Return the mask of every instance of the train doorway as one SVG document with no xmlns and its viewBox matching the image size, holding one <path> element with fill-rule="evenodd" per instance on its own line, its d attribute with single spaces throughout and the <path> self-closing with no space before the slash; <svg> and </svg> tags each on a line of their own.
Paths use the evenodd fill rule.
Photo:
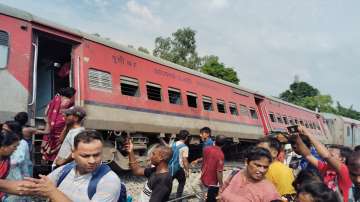
<svg viewBox="0 0 360 202">
<path fill-rule="evenodd" d="M 44 117 L 45 110 L 47 105 L 54 96 L 55 96 L 59 89 L 71 86 L 71 71 L 72 57 L 71 57 L 73 46 L 74 44 L 61 38 L 51 35 L 40 32 L 35 33 L 36 38 L 35 38 L 37 46 L 37 57 L 34 61 L 36 70 L 36 80 L 35 105 L 35 118 L 39 118 Z"/>
</svg>

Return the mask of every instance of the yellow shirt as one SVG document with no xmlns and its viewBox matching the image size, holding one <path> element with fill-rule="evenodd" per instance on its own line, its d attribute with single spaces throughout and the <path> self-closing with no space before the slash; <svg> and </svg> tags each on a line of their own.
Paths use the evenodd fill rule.
<svg viewBox="0 0 360 202">
<path fill-rule="evenodd" d="M 292 194 L 296 193 L 294 188 L 292 184 L 294 180 L 294 176 L 291 169 L 289 167 L 282 163 L 278 161 L 274 161 L 270 166 L 266 174 L 266 179 L 272 182 L 275 186 L 280 195 Z"/>
</svg>

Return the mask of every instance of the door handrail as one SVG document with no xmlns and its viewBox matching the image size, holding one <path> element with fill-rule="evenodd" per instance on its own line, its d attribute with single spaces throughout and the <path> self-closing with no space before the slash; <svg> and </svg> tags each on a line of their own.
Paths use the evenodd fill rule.
<svg viewBox="0 0 360 202">
<path fill-rule="evenodd" d="M 32 99 L 31 103 L 27 104 L 30 106 L 34 104 L 36 99 L 36 95 L 37 81 L 37 69 L 38 53 L 38 45 L 36 43 L 32 43 L 32 47 L 33 45 L 35 50 L 34 54 L 34 58 L 33 73 L 33 84 Z"/>
</svg>

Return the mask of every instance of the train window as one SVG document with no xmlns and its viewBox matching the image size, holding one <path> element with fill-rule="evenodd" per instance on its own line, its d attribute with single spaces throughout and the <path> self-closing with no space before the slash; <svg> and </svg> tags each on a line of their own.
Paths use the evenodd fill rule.
<svg viewBox="0 0 360 202">
<path fill-rule="evenodd" d="M 213 108 L 212 101 L 211 97 L 205 96 L 203 96 L 203 109 L 207 111 L 213 111 Z"/>
<path fill-rule="evenodd" d="M 222 113 L 226 113 L 226 111 L 225 102 L 222 100 L 217 100 L 217 106 L 218 112 Z"/>
<path fill-rule="evenodd" d="M 302 120 L 298 121 L 300 122 L 300 125 L 304 126 L 304 122 Z"/>
<path fill-rule="evenodd" d="M 297 125 L 298 124 L 298 120 L 296 119 L 294 119 L 294 123 Z"/>
<path fill-rule="evenodd" d="M 290 125 L 294 125 L 294 121 L 290 116 L 289 118 L 289 123 Z"/>
<path fill-rule="evenodd" d="M 249 109 L 250 113 L 252 119 L 258 119 L 258 117 L 255 109 L 253 108 L 251 108 Z"/>
<path fill-rule="evenodd" d="M 309 122 L 309 128 L 314 129 L 314 128 L 311 122 Z"/>
<path fill-rule="evenodd" d="M 89 87 L 98 89 L 107 90 L 112 90 L 112 78 L 110 73 L 93 69 L 89 69 L 88 76 Z"/>
<path fill-rule="evenodd" d="M 0 32 L 0 69 L 5 68 L 6 68 L 8 60 L 9 44 L 9 36 L 7 32 L 1 31 Z"/>
<path fill-rule="evenodd" d="M 238 111 L 235 103 L 230 102 L 229 105 L 229 110 L 232 115 L 236 115 L 237 116 L 238 115 Z"/>
<path fill-rule="evenodd" d="M 320 130 L 321 130 L 320 126 L 318 125 L 320 124 L 316 124 L 317 129 Z"/>
<path fill-rule="evenodd" d="M 305 123 L 305 127 L 308 128 L 309 128 L 309 126 L 306 120 Z"/>
<path fill-rule="evenodd" d="M 195 93 L 187 92 L 187 98 L 188 106 L 190 107 L 197 108 L 197 95 Z"/>
<path fill-rule="evenodd" d="M 271 122 L 276 122 L 275 115 L 272 113 L 269 114 L 269 115 Z"/>
<path fill-rule="evenodd" d="M 179 89 L 171 88 L 168 89 L 169 102 L 172 104 L 176 104 L 180 105 L 182 103 L 181 100 L 181 93 Z"/>
<path fill-rule="evenodd" d="M 244 105 L 240 105 L 240 114 L 244 116 L 247 116 L 248 118 L 249 114 L 248 108 Z"/>
<path fill-rule="evenodd" d="M 149 83 L 146 84 L 147 92 L 147 96 L 149 100 L 160 101 L 162 101 L 161 90 L 161 86 L 157 84 L 147 82 Z"/>
<path fill-rule="evenodd" d="M 348 137 L 351 136 L 351 130 L 349 126 L 347 128 L 347 135 Z"/>
<path fill-rule="evenodd" d="M 280 115 L 277 115 L 277 120 L 279 123 L 283 123 L 283 121 Z"/>
<path fill-rule="evenodd" d="M 288 121 L 287 117 L 285 115 L 283 118 L 285 124 L 288 125 L 289 124 Z"/>
<path fill-rule="evenodd" d="M 138 80 L 133 78 L 122 76 L 120 76 L 120 80 L 121 94 L 123 95 L 132 96 L 136 96 L 136 97 L 140 96 L 139 89 L 139 87 Z"/>
</svg>

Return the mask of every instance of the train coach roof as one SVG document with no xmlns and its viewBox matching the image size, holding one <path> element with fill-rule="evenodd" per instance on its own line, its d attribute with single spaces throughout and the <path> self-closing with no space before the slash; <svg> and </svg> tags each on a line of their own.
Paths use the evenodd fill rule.
<svg viewBox="0 0 360 202">
<path fill-rule="evenodd" d="M 11 7 L 5 5 L 0 3 L 0 13 L 17 18 L 27 21 L 37 23 L 69 33 L 73 35 L 81 37 L 86 39 L 92 41 L 105 45 L 112 48 L 117 49 L 142 58 L 170 67 L 180 71 L 184 72 L 204 78 L 225 85 L 250 93 L 262 96 L 274 101 L 294 107 L 308 112 L 317 113 L 310 110 L 287 102 L 282 100 L 275 97 L 265 95 L 260 92 L 252 90 L 246 88 L 217 78 L 182 66 L 162 59 L 158 57 L 151 56 L 151 55 L 140 52 L 135 49 L 120 44 L 94 35 L 88 34 L 77 29 L 71 28 L 45 19 L 31 14 L 31 13 L 18 9 Z"/>
<path fill-rule="evenodd" d="M 130 48 L 126 46 L 94 35 L 88 34 L 77 29 L 71 28 L 45 19 L 34 15 L 30 13 L 16 8 L 10 7 L 0 3 L 0 13 L 17 18 L 21 19 L 26 21 L 33 22 L 63 31 L 82 38 L 99 43 L 112 48 L 117 49 L 142 58 L 173 68 L 180 71 L 188 73 L 194 75 L 232 87 L 249 93 L 253 93 L 257 94 L 262 95 L 262 93 L 248 89 L 244 87 L 240 87 L 240 86 L 217 78 L 182 66 L 162 59 L 161 58 L 149 55 L 136 50 L 137 49 Z"/>
<path fill-rule="evenodd" d="M 351 123 L 355 124 L 360 126 L 360 121 L 358 120 L 353 119 L 346 117 L 344 117 L 342 116 L 329 113 L 320 113 L 327 119 L 342 119 L 344 122 Z"/>
<path fill-rule="evenodd" d="M 276 97 L 272 96 L 265 96 L 270 100 L 284 104 L 292 107 L 297 108 L 301 110 L 303 110 L 311 113 L 320 114 L 316 112 L 300 106 L 287 102 Z"/>
</svg>

